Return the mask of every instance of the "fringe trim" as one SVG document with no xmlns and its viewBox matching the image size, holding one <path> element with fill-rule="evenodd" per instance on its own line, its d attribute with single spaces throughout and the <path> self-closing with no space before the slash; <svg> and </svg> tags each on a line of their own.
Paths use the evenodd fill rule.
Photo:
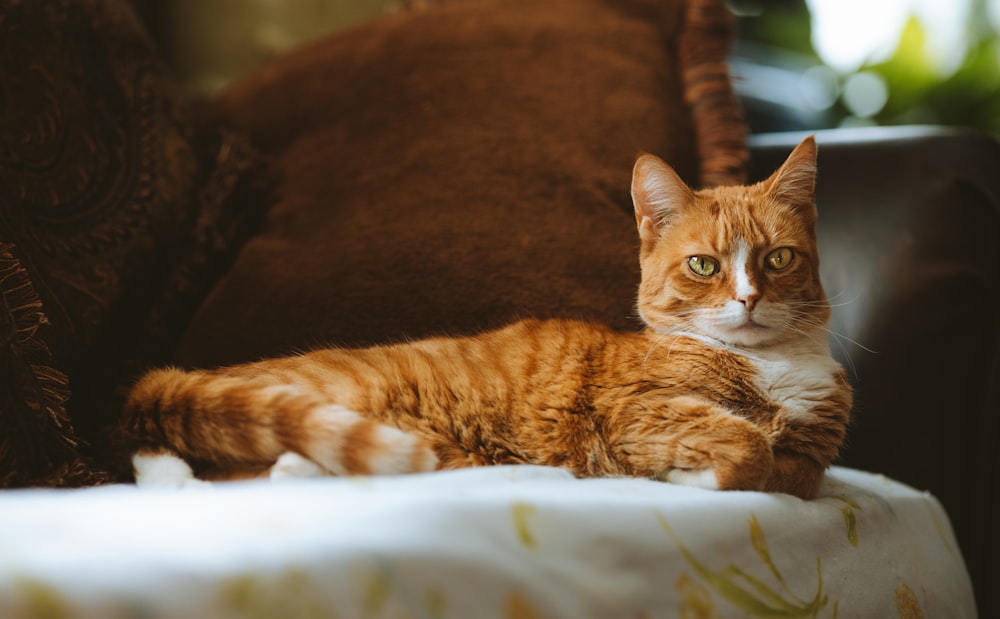
<svg viewBox="0 0 1000 619">
<path fill-rule="evenodd" d="M 276 181 L 270 160 L 253 148 L 248 138 L 208 117 L 195 115 L 196 133 L 204 138 L 198 145 L 201 169 L 208 171 L 199 182 L 197 193 L 198 214 L 191 225 L 189 240 L 164 276 L 130 348 L 113 374 L 116 378 L 108 396 L 101 399 L 101 410 L 120 411 L 134 382 L 151 367 L 170 363 L 178 343 L 200 304 L 237 257 L 238 251 L 259 228 L 268 205 L 272 203 Z M 97 468 L 108 473 L 110 481 L 131 482 L 132 478 L 128 441 L 116 421 L 103 442 L 98 440 L 93 460 Z"/>
<path fill-rule="evenodd" d="M 64 405 L 70 396 L 69 377 L 52 366 L 52 355 L 38 331 L 49 323 L 29 275 L 13 253 L 14 244 L 0 242 L 0 294 L 4 303 L 0 310 L 9 313 L 4 319 L 12 328 L 12 337 L 0 353 L 6 357 L 3 363 L 7 371 L 8 391 L 24 403 L 15 410 L 0 411 L 0 424 L 5 430 L 0 439 L 0 487 L 35 485 L 81 485 L 98 482 L 78 453 L 80 445 Z"/>
<path fill-rule="evenodd" d="M 685 101 L 691 109 L 696 143 L 700 164 L 700 184 L 705 187 L 746 183 L 749 156 L 746 131 L 740 107 L 732 88 L 726 57 L 734 30 L 735 19 L 721 0 L 688 0 L 684 26 L 678 45 L 680 69 Z"/>
</svg>

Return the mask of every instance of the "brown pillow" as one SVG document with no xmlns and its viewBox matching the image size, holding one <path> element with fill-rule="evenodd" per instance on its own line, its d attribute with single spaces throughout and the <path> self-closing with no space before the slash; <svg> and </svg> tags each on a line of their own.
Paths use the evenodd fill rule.
<svg viewBox="0 0 1000 619">
<path fill-rule="evenodd" d="M 708 0 L 482 0 L 414 9 L 343 32 L 298 49 L 236 83 L 215 102 L 215 114 L 250 134 L 256 145 L 274 157 L 280 181 L 264 230 L 245 245 L 235 265 L 212 291 L 181 342 L 177 358 L 183 365 L 204 366 L 244 361 L 329 344 L 360 345 L 440 334 L 468 334 L 526 316 L 593 319 L 627 330 L 638 325 L 633 306 L 638 275 L 637 250 L 629 189 L 631 166 L 640 150 L 666 157 L 691 184 L 740 182 L 746 153 L 738 109 L 729 86 L 724 58 L 730 35 L 730 17 L 720 1 Z"/>
<path fill-rule="evenodd" d="M 85 0 L 78 2 L 19 2 L 0 0 L 0 339 L 0 486 L 87 484 L 107 478 L 90 450 L 116 415 L 113 390 L 141 365 L 165 361 L 203 294 L 225 263 L 226 250 L 244 235 L 258 161 L 244 140 L 231 132 L 195 131 L 172 93 L 171 84 L 126 0 Z"/>
</svg>

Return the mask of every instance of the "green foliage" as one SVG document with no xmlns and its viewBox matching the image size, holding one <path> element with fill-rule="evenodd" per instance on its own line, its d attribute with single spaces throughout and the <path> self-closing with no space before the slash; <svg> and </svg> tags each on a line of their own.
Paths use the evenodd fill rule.
<svg viewBox="0 0 1000 619">
<path fill-rule="evenodd" d="M 971 47 L 963 63 L 955 73 L 942 79 L 926 52 L 924 28 L 917 20 L 911 18 L 904 30 L 899 47 L 888 61 L 869 67 L 881 75 L 887 83 L 890 95 L 886 106 L 876 117 L 881 124 L 928 123 L 971 126 L 1000 134 L 1000 40 L 995 35 L 981 39 Z"/>
<path fill-rule="evenodd" d="M 888 99 L 885 106 L 870 120 L 880 124 L 940 124 L 972 127 L 1000 134 L 1000 35 L 989 27 L 986 0 L 974 0 L 972 17 L 967 27 L 968 50 L 959 68 L 951 74 L 944 74 L 928 50 L 926 25 L 912 15 L 905 25 L 897 48 L 887 60 L 861 67 L 858 71 L 870 71 L 880 76 L 888 88 Z M 740 36 L 745 40 L 789 51 L 821 62 L 810 42 L 810 13 L 804 0 L 781 0 L 770 4 L 749 0 L 731 0 L 737 9 L 743 8 L 747 16 L 741 21 Z M 846 106 L 840 100 L 830 112 L 835 125 L 849 116 Z M 843 75 L 841 79 L 842 86 L 851 76 Z"/>
</svg>

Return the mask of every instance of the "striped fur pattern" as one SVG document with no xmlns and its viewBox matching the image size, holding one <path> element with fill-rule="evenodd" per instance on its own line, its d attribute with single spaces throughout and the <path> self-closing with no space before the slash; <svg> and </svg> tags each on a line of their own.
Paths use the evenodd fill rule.
<svg viewBox="0 0 1000 619">
<path fill-rule="evenodd" d="M 159 369 L 148 374 L 135 385 L 127 402 L 123 426 L 134 452 L 138 480 L 212 478 L 246 475 L 361 475 L 406 473 L 506 463 L 530 463 L 565 467 L 578 476 L 637 476 L 720 489 L 765 490 L 811 497 L 844 440 L 852 396 L 841 367 L 829 356 L 825 328 L 830 310 L 819 282 L 814 227 L 815 143 L 805 140 L 771 178 L 757 185 L 693 191 L 665 163 L 648 154 L 636 162 L 632 190 L 641 244 L 642 279 L 637 308 L 649 327 L 641 333 L 619 333 L 597 324 L 560 320 L 526 320 L 474 337 L 433 339 L 364 349 L 320 349 L 301 355 L 209 370 Z"/>
</svg>

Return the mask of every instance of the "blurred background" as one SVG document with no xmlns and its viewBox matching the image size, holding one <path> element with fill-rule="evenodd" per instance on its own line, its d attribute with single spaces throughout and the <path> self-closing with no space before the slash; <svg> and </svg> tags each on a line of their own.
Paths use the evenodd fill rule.
<svg viewBox="0 0 1000 619">
<path fill-rule="evenodd" d="M 729 5 L 739 17 L 739 36 L 732 55 L 732 71 L 752 132 L 813 129 L 876 124 L 937 124 L 971 126 L 1000 135 L 1000 0 L 729 0 Z M 134 0 L 177 71 L 186 92 L 197 97 L 210 95 L 238 76 L 302 42 L 421 0 Z"/>
<path fill-rule="evenodd" d="M 732 69 L 756 132 L 786 129 L 803 129 L 882 124 L 938 124 L 976 127 L 997 134 L 1000 128 L 1000 0 L 731 0 L 729 4 L 740 17 L 738 41 L 733 54 Z"/>
</svg>

